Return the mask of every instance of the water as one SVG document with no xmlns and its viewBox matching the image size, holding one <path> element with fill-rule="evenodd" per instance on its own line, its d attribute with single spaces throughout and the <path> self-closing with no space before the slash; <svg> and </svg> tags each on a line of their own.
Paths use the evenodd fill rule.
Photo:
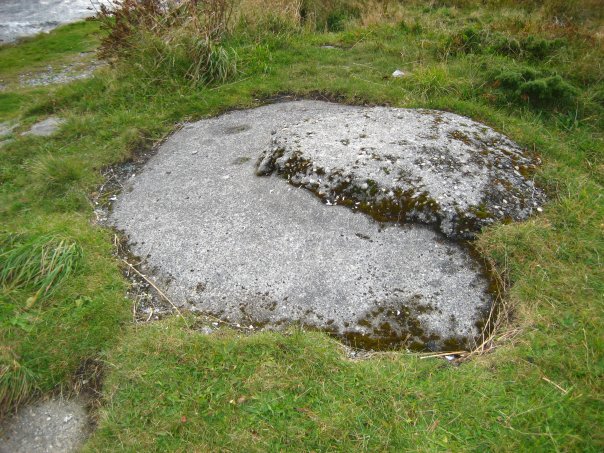
<svg viewBox="0 0 604 453">
<path fill-rule="evenodd" d="M 0 43 L 12 42 L 21 37 L 30 36 L 42 32 L 47 32 L 60 25 L 93 16 L 99 7 L 99 0 L 0 0 Z"/>
</svg>

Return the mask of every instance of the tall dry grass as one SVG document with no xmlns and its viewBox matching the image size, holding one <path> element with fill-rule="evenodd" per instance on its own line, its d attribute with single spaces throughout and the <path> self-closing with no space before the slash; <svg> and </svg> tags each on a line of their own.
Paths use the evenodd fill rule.
<svg viewBox="0 0 604 453">
<path fill-rule="evenodd" d="M 235 0 L 114 0 L 111 6 L 102 6 L 99 17 L 108 33 L 101 43 L 100 52 L 101 57 L 108 58 L 118 63 L 126 63 L 123 67 L 137 71 L 141 77 L 141 82 L 158 82 L 173 78 L 184 79 L 194 84 L 212 84 L 226 81 L 237 72 L 235 52 L 222 44 L 229 31 Z"/>
</svg>

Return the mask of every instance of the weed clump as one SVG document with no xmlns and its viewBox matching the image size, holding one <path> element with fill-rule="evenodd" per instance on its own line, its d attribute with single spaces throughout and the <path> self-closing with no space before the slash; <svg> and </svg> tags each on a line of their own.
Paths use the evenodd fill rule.
<svg viewBox="0 0 604 453">
<path fill-rule="evenodd" d="M 520 37 L 514 37 L 498 32 L 471 27 L 467 27 L 451 35 L 447 38 L 443 47 L 443 53 L 448 54 L 488 54 L 508 56 L 513 58 L 540 61 L 545 59 L 561 48 L 566 45 L 566 40 L 561 38 L 551 39 L 544 38 L 531 35 Z"/>
<path fill-rule="evenodd" d="M 557 74 L 551 74 L 530 68 L 516 70 L 512 69 L 501 70 L 493 76 L 493 86 L 503 92 L 505 96 L 511 100 L 520 100 L 531 103 L 536 106 L 558 108 L 563 108 L 576 103 L 579 90 Z"/>
<path fill-rule="evenodd" d="M 0 417 L 6 415 L 11 409 L 26 401 L 34 388 L 35 375 L 27 368 L 20 363 L 12 350 L 7 347 L 0 347 Z"/>
<path fill-rule="evenodd" d="M 234 50 L 226 47 L 224 43 L 229 30 L 233 8 L 233 0 L 207 0 L 202 2 L 195 0 L 113 0 L 110 7 L 102 6 L 99 17 L 108 33 L 101 43 L 99 56 L 126 63 L 122 66 L 137 70 L 146 81 L 155 82 L 167 79 L 185 80 L 193 84 L 205 85 L 223 82 L 235 75 L 237 71 L 236 61 L 237 56 Z"/>
</svg>

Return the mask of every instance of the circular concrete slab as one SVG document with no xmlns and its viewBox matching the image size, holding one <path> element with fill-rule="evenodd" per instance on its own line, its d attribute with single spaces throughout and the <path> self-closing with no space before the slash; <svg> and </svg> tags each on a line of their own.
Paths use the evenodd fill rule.
<svg viewBox="0 0 604 453">
<path fill-rule="evenodd" d="M 480 333 L 479 325 L 492 303 L 483 269 L 470 255 L 465 247 L 424 225 L 379 223 L 369 216 L 340 205 L 330 206 L 306 189 L 297 188 L 278 176 L 256 177 L 257 163 L 264 152 L 274 149 L 275 137 L 281 137 L 285 128 L 364 109 L 314 101 L 275 104 L 251 110 L 237 111 L 188 125 L 168 139 L 139 173 L 128 180 L 110 215 L 110 221 L 129 237 L 132 252 L 144 259 L 143 267 L 173 300 L 185 307 L 203 311 L 242 325 L 276 327 L 296 323 L 323 329 L 354 340 L 359 345 L 384 347 L 403 344 L 410 347 L 435 349 L 465 346 Z"/>
</svg>

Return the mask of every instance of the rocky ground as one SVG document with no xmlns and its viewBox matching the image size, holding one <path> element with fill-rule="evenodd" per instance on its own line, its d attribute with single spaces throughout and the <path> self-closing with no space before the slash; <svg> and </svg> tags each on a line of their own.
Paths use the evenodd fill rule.
<svg viewBox="0 0 604 453">
<path fill-rule="evenodd" d="M 49 65 L 44 71 L 30 72 L 24 73 L 19 75 L 19 85 L 22 87 L 27 87 L 44 86 L 52 84 L 64 84 L 73 81 L 88 78 L 99 68 L 105 66 L 104 62 L 93 59 L 91 60 L 89 55 L 84 53 L 80 55 L 80 59 L 68 64 L 64 64 L 57 68 Z"/>
</svg>

